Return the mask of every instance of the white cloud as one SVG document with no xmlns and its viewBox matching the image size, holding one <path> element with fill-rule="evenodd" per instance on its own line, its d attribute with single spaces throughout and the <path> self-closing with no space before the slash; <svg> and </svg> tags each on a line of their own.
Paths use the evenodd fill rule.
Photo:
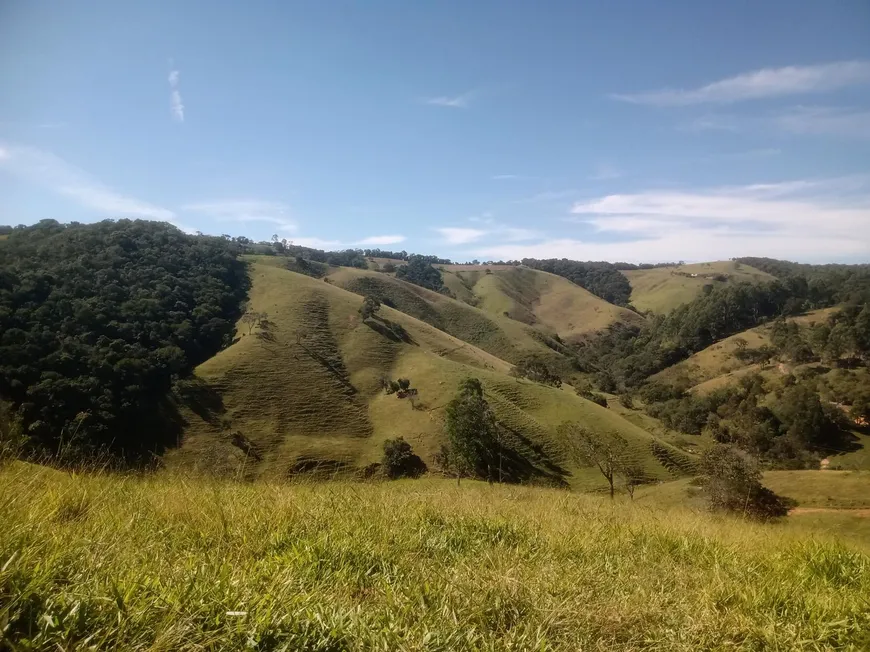
<svg viewBox="0 0 870 652">
<path fill-rule="evenodd" d="M 0 167 L 25 180 L 45 187 L 56 193 L 72 198 L 82 206 L 112 217 L 135 217 L 174 222 L 175 214 L 170 210 L 114 191 L 54 154 L 30 147 L 0 147 Z"/>
<path fill-rule="evenodd" d="M 339 241 L 322 239 L 314 237 L 303 237 L 299 238 L 293 238 L 292 241 L 293 245 L 317 249 L 332 249 L 345 246 Z"/>
<path fill-rule="evenodd" d="M 670 89 L 632 94 L 616 94 L 612 98 L 632 103 L 659 106 L 678 106 L 709 103 L 732 103 L 741 101 L 790 95 L 826 92 L 849 86 L 870 82 L 870 61 L 842 61 L 833 63 L 805 66 L 791 66 L 779 68 L 767 68 L 745 73 L 690 90 Z"/>
<path fill-rule="evenodd" d="M 471 100 L 475 94 L 475 91 L 470 91 L 463 94 L 455 96 L 442 96 L 427 98 L 424 101 L 425 104 L 436 106 L 451 108 L 467 108 L 470 104 Z"/>
<path fill-rule="evenodd" d="M 507 259 L 564 257 L 582 260 L 624 260 L 640 262 L 675 260 L 712 260 L 751 255 L 803 260 L 831 260 L 870 255 L 870 178 L 856 176 L 837 179 L 813 180 L 731 187 L 689 192 L 656 191 L 611 195 L 575 204 L 571 220 L 593 229 L 590 235 L 579 238 L 552 239 L 533 244 L 498 244 L 474 249 L 473 253 L 481 257 Z"/>
<path fill-rule="evenodd" d="M 171 70 L 168 77 L 168 81 L 170 86 L 170 106 L 172 117 L 179 122 L 184 122 L 184 105 L 179 91 L 180 71 L 176 70 Z"/>
<path fill-rule="evenodd" d="M 447 244 L 466 244 L 479 239 L 488 233 L 486 231 L 477 229 L 452 227 L 435 228 L 442 236 Z"/>
<path fill-rule="evenodd" d="M 280 202 L 268 201 L 253 199 L 227 199 L 184 204 L 179 210 L 203 214 L 212 217 L 221 222 L 265 222 L 274 224 L 279 228 L 285 231 L 295 231 L 298 227 L 289 217 L 290 210 L 288 206 Z"/>
<path fill-rule="evenodd" d="M 797 134 L 830 135 L 863 138 L 870 138 L 870 110 L 861 110 L 848 108 L 828 107 L 810 107 L 798 106 L 785 112 L 774 119 L 777 126 L 786 131 Z"/>
<path fill-rule="evenodd" d="M 520 179 L 519 175 L 511 174 L 502 174 L 498 175 L 494 175 L 490 178 L 493 180 L 511 180 Z"/>
<path fill-rule="evenodd" d="M 373 236 L 365 238 L 355 243 L 356 245 L 365 246 L 372 246 L 391 245 L 400 243 L 406 240 L 406 237 L 402 235 L 384 235 L 380 236 Z"/>
</svg>

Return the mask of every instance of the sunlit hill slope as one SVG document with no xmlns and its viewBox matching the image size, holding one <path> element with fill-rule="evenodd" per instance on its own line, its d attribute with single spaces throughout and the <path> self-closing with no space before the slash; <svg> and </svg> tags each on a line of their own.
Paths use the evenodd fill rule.
<svg viewBox="0 0 870 652">
<path fill-rule="evenodd" d="M 578 397 L 569 387 L 557 389 L 509 377 L 509 363 L 399 310 L 383 306 L 377 318 L 363 321 L 358 313 L 361 297 L 335 285 L 375 277 L 342 268 L 327 282 L 255 262 L 250 267 L 253 284 L 250 296 L 251 309 L 269 314 L 266 328 L 241 326 L 237 342 L 200 366 L 187 392 L 186 429 L 181 447 L 167 454 L 166 465 L 248 477 L 278 478 L 315 469 L 331 473 L 355 472 L 380 459 L 383 440 L 403 435 L 429 465 L 443 441 L 444 406 L 454 396 L 458 383 L 469 375 L 480 378 L 497 417 L 506 427 L 505 473 L 511 478 L 597 487 L 600 481 L 593 469 L 574 468 L 555 429 L 565 421 L 582 422 L 595 432 L 614 431 L 625 436 L 651 478 L 670 479 L 691 470 L 694 458 L 662 442 L 609 410 Z M 418 395 L 404 399 L 383 392 L 383 378 L 409 378 Z M 492 318 L 501 325 L 523 332 L 526 326 L 512 320 Z M 449 316 L 459 302 L 443 297 Z M 527 335 L 522 340 L 531 347 L 537 341 Z M 389 283 L 410 285 L 390 278 Z"/>
</svg>

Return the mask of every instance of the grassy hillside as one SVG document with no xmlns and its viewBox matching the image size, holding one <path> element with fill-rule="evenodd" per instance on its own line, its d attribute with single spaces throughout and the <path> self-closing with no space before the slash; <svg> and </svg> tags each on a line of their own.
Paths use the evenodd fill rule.
<svg viewBox="0 0 870 652">
<path fill-rule="evenodd" d="M 334 268 L 327 278 L 335 285 L 361 296 L 370 295 L 377 297 L 385 304 L 488 352 L 503 360 L 513 363 L 532 352 L 549 359 L 553 365 L 565 364 L 563 357 L 544 344 L 545 335 L 526 325 L 499 314 L 491 314 L 444 295 L 395 278 L 389 275 L 346 267 Z"/>
<path fill-rule="evenodd" d="M 438 267 L 444 271 L 444 282 L 459 299 L 472 304 L 493 315 L 503 315 L 528 324 L 536 324 L 570 341 L 604 329 L 615 323 L 639 323 L 643 318 L 632 311 L 609 303 L 568 280 L 553 274 L 517 266 L 447 265 Z"/>
<path fill-rule="evenodd" d="M 558 389 L 508 377 L 509 364 L 428 324 L 389 307 L 380 309 L 381 322 L 363 322 L 357 312 L 362 298 L 329 283 L 256 262 L 252 266 L 251 308 L 268 313 L 271 324 L 267 332 L 241 330 L 239 341 L 196 369 L 197 380 L 183 394 L 188 406 L 183 446 L 167 455 L 164 463 L 173 468 L 195 468 L 218 474 L 278 479 L 317 468 L 328 474 L 352 473 L 380 459 L 384 440 L 403 435 L 429 465 L 444 439 L 444 410 L 462 378 L 478 376 L 498 418 L 510 431 L 506 443 L 513 452 L 505 467 L 520 478 L 594 488 L 604 483 L 595 470 L 574 468 L 566 456 L 566 446 L 555 431 L 565 421 L 579 421 L 596 432 L 615 431 L 627 438 L 652 479 L 670 479 L 690 470 L 694 458 L 657 439 L 614 412 L 578 397 L 569 387 Z M 382 378 L 408 377 L 419 393 L 414 402 L 382 392 Z M 425 300 L 420 305 L 438 317 L 449 315 L 456 305 L 475 315 L 480 312 L 444 297 L 440 313 Z M 384 276 L 363 271 L 342 270 L 330 276 L 336 283 Z M 400 324 L 407 335 L 403 340 L 388 330 L 388 323 Z M 386 279 L 408 293 L 407 301 L 417 296 L 402 282 Z M 505 319 L 507 327 L 522 329 L 522 324 Z"/>
<path fill-rule="evenodd" d="M 702 292 L 705 285 L 716 285 L 745 281 L 774 281 L 773 276 L 744 264 L 731 261 L 714 262 L 648 269 L 623 271 L 624 275 L 628 278 L 632 288 L 630 302 L 639 310 L 663 314 L 682 304 L 690 302 Z"/>
<path fill-rule="evenodd" d="M 770 325 L 764 325 L 730 336 L 653 376 L 653 380 L 673 382 L 679 379 L 688 379 L 689 386 L 700 392 L 706 392 L 737 381 L 742 375 L 762 370 L 758 364 L 749 364 L 736 358 L 734 354 L 741 340 L 746 341 L 746 348 L 753 349 L 770 343 Z M 827 308 L 810 312 L 804 315 L 788 318 L 801 326 L 824 321 L 837 308 Z M 773 377 L 789 370 L 785 364 L 779 367 L 769 367 L 765 370 Z"/>
<path fill-rule="evenodd" d="M 870 644 L 870 555 L 865 547 L 832 538 L 825 530 L 755 525 L 736 520 L 568 493 L 564 491 L 430 480 L 370 484 L 246 485 L 179 477 L 91 476 L 51 472 L 17 464 L 0 471 L 0 587 L 3 636 L 13 649 L 224 650 L 549 650 L 866 649 Z"/>
</svg>

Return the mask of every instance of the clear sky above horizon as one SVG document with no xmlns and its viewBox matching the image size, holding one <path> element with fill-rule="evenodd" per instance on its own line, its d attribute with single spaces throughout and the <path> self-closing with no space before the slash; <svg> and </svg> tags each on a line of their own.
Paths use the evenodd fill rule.
<svg viewBox="0 0 870 652">
<path fill-rule="evenodd" d="M 0 224 L 138 217 L 172 222 L 185 230 L 268 239 L 272 234 L 318 248 L 371 247 L 436 254 L 458 260 L 545 257 L 640 262 L 720 259 L 753 254 L 809 262 L 870 262 L 870 4 L 866 0 L 734 2 L 433 1 L 167 2 L 0 0 Z"/>
</svg>

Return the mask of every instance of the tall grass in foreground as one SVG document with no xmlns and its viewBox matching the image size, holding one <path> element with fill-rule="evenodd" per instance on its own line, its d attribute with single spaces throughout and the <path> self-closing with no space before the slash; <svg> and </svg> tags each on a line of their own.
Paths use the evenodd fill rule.
<svg viewBox="0 0 870 652">
<path fill-rule="evenodd" d="M 375 484 L 244 485 L 166 476 L 70 475 L 15 463 L 0 472 L 0 648 L 16 650 L 527 650 L 870 649 L 870 558 L 864 551 L 774 525 L 764 526 L 678 511 L 661 511 L 553 490 L 425 480 Z"/>
</svg>

